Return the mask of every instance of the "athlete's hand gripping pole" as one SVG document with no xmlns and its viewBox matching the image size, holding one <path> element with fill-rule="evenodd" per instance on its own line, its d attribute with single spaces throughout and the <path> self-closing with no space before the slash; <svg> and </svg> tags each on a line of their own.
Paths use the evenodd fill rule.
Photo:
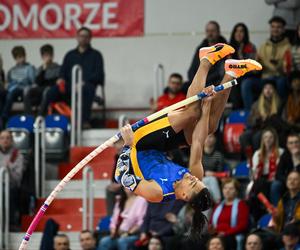
<svg viewBox="0 0 300 250">
<path fill-rule="evenodd" d="M 19 250 L 23 250 L 27 249 L 27 246 L 31 236 L 40 220 L 47 209 L 51 203 L 56 197 L 57 195 L 73 177 L 77 173 L 95 157 L 107 148 L 110 147 L 121 138 L 120 132 L 106 141 L 89 154 L 76 165 L 59 183 L 51 193 L 41 207 L 31 223 L 20 245 Z M 208 96 L 203 92 L 201 92 L 196 95 L 188 98 L 184 100 L 165 108 L 162 110 L 150 115 L 147 117 L 134 123 L 132 126 L 133 131 L 134 131 L 148 123 L 169 112 L 190 104 L 196 101 L 203 99 Z M 238 84 L 237 80 L 233 80 L 220 85 L 219 85 L 214 88 L 215 92 L 219 92 L 225 89 L 229 88 Z"/>
</svg>

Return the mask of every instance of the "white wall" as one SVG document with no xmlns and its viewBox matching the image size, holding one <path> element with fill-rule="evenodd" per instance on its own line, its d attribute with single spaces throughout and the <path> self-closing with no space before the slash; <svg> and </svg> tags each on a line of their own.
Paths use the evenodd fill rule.
<svg viewBox="0 0 300 250">
<path fill-rule="evenodd" d="M 241 21 L 247 24 L 251 32 L 251 39 L 257 46 L 268 37 L 268 27 L 267 22 L 272 14 L 272 7 L 268 6 L 261 0 L 211 0 L 207 1 L 201 0 L 145 0 L 145 36 L 134 38 L 93 38 L 93 46 L 102 52 L 105 60 L 106 82 L 106 87 L 108 106 L 116 108 L 121 107 L 147 107 L 149 98 L 153 91 L 153 65 L 158 62 L 164 64 L 166 71 L 166 76 L 172 72 L 179 72 L 185 76 L 195 48 L 204 37 L 204 27 L 208 20 L 217 20 L 220 24 L 223 33 L 227 39 L 234 24 Z M 0 40 L 0 49 L 4 62 L 6 72 L 14 63 L 10 53 L 13 46 L 22 44 L 26 48 L 29 62 L 37 66 L 40 64 L 39 47 L 47 42 L 53 44 L 55 48 L 56 61 L 61 62 L 64 55 L 69 49 L 75 47 L 76 43 L 74 39 L 35 39 L 31 40 Z"/>
</svg>

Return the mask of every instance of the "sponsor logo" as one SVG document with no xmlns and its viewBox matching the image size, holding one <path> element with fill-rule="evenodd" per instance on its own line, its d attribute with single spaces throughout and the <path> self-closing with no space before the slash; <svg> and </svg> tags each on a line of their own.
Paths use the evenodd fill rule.
<svg viewBox="0 0 300 250">
<path fill-rule="evenodd" d="M 164 135 L 165 133 L 167 139 L 168 137 L 169 139 L 169 130 L 167 131 L 162 131 Z"/>
<path fill-rule="evenodd" d="M 242 65 L 231 65 L 230 63 L 229 68 L 232 69 L 246 69 L 247 67 L 247 65 L 246 64 Z"/>
</svg>

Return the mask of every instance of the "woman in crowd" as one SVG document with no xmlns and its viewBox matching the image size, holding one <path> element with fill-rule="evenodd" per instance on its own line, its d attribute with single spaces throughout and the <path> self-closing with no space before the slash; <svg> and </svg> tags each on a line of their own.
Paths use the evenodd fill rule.
<svg viewBox="0 0 300 250">
<path fill-rule="evenodd" d="M 257 199 L 257 194 L 261 192 L 265 194 L 271 201 L 275 206 L 278 200 L 275 187 L 272 186 L 275 176 L 280 157 L 284 151 L 279 147 L 278 140 L 278 136 L 276 132 L 273 128 L 268 128 L 263 131 L 262 135 L 260 148 L 255 152 L 252 158 L 252 174 L 253 184 L 250 195 L 250 201 L 251 213 L 257 221 L 265 212 L 261 204 Z"/>
<path fill-rule="evenodd" d="M 212 214 L 210 222 L 210 231 L 217 233 L 218 236 L 223 236 L 227 246 L 230 246 L 230 248 L 234 248 L 235 245 L 238 250 L 242 249 L 242 242 L 243 238 L 241 234 L 247 230 L 249 218 L 249 210 L 247 204 L 243 201 L 238 198 L 238 190 L 240 189 L 240 185 L 238 181 L 232 178 L 229 178 L 223 182 L 223 186 L 222 190 L 224 199 L 220 204 L 216 206 Z"/>
<path fill-rule="evenodd" d="M 289 95 L 286 103 L 284 107 L 282 116 L 283 118 L 289 125 L 293 130 L 300 132 L 300 80 L 300 71 L 295 71 L 291 74 L 290 78 L 291 86 L 291 91 Z"/>
<path fill-rule="evenodd" d="M 123 188 L 120 196 L 115 204 L 113 213 L 110 225 L 110 236 L 105 237 L 100 240 L 98 250 L 109 250 L 114 249 L 123 250 L 127 250 L 128 246 L 138 239 L 138 235 L 139 229 L 143 222 L 143 218 L 145 214 L 147 207 L 147 203 L 145 199 L 136 195 L 128 190 Z"/>
<path fill-rule="evenodd" d="M 258 100 L 252 105 L 250 113 L 248 117 L 247 125 L 248 127 L 246 131 L 240 136 L 240 142 L 244 151 L 249 145 L 255 150 L 259 149 L 260 142 L 261 132 L 263 128 L 269 125 L 276 125 L 275 122 L 280 123 L 278 117 L 280 110 L 280 100 L 275 88 L 275 83 L 271 81 L 266 82 L 260 95 Z"/>
<path fill-rule="evenodd" d="M 250 73 L 239 79 L 240 84 L 235 88 L 233 88 L 231 94 L 230 98 L 230 102 L 233 103 L 233 108 L 241 108 L 243 105 L 246 110 L 250 110 L 252 104 L 254 100 L 253 91 L 256 86 L 258 90 L 260 81 L 256 74 Z M 235 53 L 232 55 L 233 59 L 255 59 L 257 51 L 255 45 L 250 41 L 248 27 L 243 23 L 237 23 L 234 27 L 232 31 L 230 41 L 230 45 L 235 49 Z"/>
</svg>

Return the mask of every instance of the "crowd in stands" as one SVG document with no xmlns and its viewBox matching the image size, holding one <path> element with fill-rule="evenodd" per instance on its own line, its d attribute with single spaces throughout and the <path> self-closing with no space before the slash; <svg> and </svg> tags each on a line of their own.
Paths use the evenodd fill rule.
<svg viewBox="0 0 300 250">
<path fill-rule="evenodd" d="M 13 103 L 21 100 L 24 104 L 24 114 L 46 115 L 51 107 L 58 102 L 63 102 L 70 107 L 71 97 L 72 69 L 74 65 L 80 65 L 82 69 L 82 77 L 83 81 L 82 92 L 82 118 L 83 128 L 90 128 L 90 122 L 92 105 L 96 96 L 96 89 L 98 85 L 104 85 L 105 78 L 104 65 L 102 54 L 91 46 L 92 32 L 88 29 L 82 26 L 77 32 L 77 40 L 78 44 L 76 48 L 69 51 L 64 57 L 62 64 L 60 65 L 54 61 L 54 49 L 52 45 L 48 44 L 43 45 L 40 49 L 42 63 L 37 69 L 26 60 L 26 52 L 24 46 L 15 46 L 12 50 L 12 55 L 16 64 L 6 73 L 6 78 L 1 59 L 0 68 L 0 95 L 1 99 L 0 104 L 0 128 L 5 128 L 6 122 L 10 116 Z"/>
<path fill-rule="evenodd" d="M 244 23 L 239 23 L 234 26 L 228 43 L 234 47 L 235 51 L 231 58 L 238 59 L 252 58 L 259 61 L 263 66 L 263 73 L 250 73 L 238 80 L 240 84 L 232 89 L 230 101 L 233 110 L 241 110 L 249 113 L 245 130 L 240 136 L 241 152 L 236 160 L 246 161 L 250 171 L 244 187 L 235 177 L 228 178 L 230 169 L 225 162 L 230 155 L 226 153 L 222 144 L 222 129 L 208 136 L 205 142 L 203 161 L 205 175 L 203 181 L 208 188 L 215 204 L 206 214 L 208 219 L 207 226 L 200 239 L 191 239 L 189 235 L 193 213 L 192 209 L 182 201 L 174 201 L 167 203 L 148 203 L 143 199 L 125 190 L 113 180 L 106 189 L 107 200 L 107 215 L 112 217 L 106 234 L 97 239 L 90 231 L 81 231 L 80 238 L 82 250 L 102 250 L 111 249 L 126 250 L 196 249 L 253 250 L 270 249 L 296 250 L 300 248 L 300 24 L 290 19 L 292 14 L 300 18 L 300 1 L 265 0 L 269 4 L 274 4 L 276 15 L 269 20 L 270 33 L 265 42 L 257 49 L 251 40 L 248 28 Z M 12 54 L 17 64 L 8 71 L 6 79 L 0 60 L 0 104 L 1 126 L 5 128 L 5 123 L 11 113 L 12 104 L 21 97 L 24 103 L 24 111 L 29 114 L 33 113 L 33 107 L 38 107 L 36 113 L 45 115 L 52 102 L 66 100 L 69 104 L 71 93 L 71 70 L 76 63 L 83 67 L 83 124 L 88 127 L 96 86 L 104 84 L 103 59 L 100 52 L 91 47 L 91 32 L 83 27 L 77 32 L 78 47 L 66 54 L 61 66 L 54 62 L 54 48 L 48 44 L 41 47 L 42 64 L 36 71 L 34 66 L 27 62 L 25 49 L 21 46 L 13 47 Z M 196 49 L 189 69 L 187 83 L 179 73 L 171 74 L 163 95 L 151 102 L 151 111 L 155 112 L 184 99 L 188 88 L 199 66 L 198 52 L 200 48 L 221 42 L 227 43 L 226 39 L 222 35 L 220 25 L 215 21 L 209 21 L 205 28 L 206 37 Z M 11 134 L 5 130 L 0 133 L 0 166 L 8 168 L 11 178 L 10 189 L 13 197 L 17 197 L 24 166 L 23 157 L 13 146 Z M 213 66 L 207 78 L 207 83 L 219 83 L 224 73 L 224 59 Z M 53 245 L 55 250 L 71 249 L 67 235 L 57 234 L 54 239 Z M 186 162 L 188 152 L 169 152 L 171 160 Z M 12 222 L 18 218 L 18 198 L 11 200 Z M 264 196 L 269 203 L 262 203 L 260 194 Z M 119 152 L 123 145 L 116 145 Z M 293 2 L 292 7 L 288 7 L 288 2 Z"/>
<path fill-rule="evenodd" d="M 225 152 L 222 142 L 222 131 L 209 135 L 205 142 L 204 150 L 203 163 L 205 174 L 203 181 L 210 191 L 215 205 L 211 210 L 206 212 L 208 220 L 207 228 L 199 241 L 188 238 L 193 211 L 189 206 L 177 201 L 168 204 L 168 208 L 163 204 L 153 204 L 149 203 L 145 217 L 138 234 L 139 239 L 127 247 L 127 249 L 153 249 L 151 241 L 155 239 L 161 246 L 154 249 L 245 249 L 249 250 L 272 249 L 300 249 L 300 170 L 299 165 L 300 153 L 299 116 L 300 104 L 300 88 L 299 55 L 300 25 L 293 26 L 293 30 L 285 31 L 286 21 L 277 15 L 269 20 L 270 30 L 270 38 L 257 49 L 251 41 L 247 26 L 241 22 L 234 26 L 229 42 L 237 51 L 231 56 L 236 59 L 245 59 L 249 58 L 257 60 L 263 65 L 262 73 L 250 73 L 238 80 L 240 84 L 238 88 L 233 88 L 229 101 L 232 105 L 232 109 L 249 112 L 246 129 L 240 136 L 241 151 L 236 160 L 241 161 L 245 160 L 249 169 L 246 185 L 242 185 L 238 180 L 225 174 L 228 169 L 226 159 L 232 157 Z M 168 84 L 162 96 L 150 104 L 153 113 L 182 99 L 199 65 L 198 52 L 199 48 L 227 40 L 222 36 L 219 24 L 211 20 L 206 26 L 206 37 L 196 49 L 188 75 L 188 81 L 184 83 L 180 74 L 174 73 L 170 75 Z M 224 62 L 222 61 L 215 65 L 209 74 L 207 83 L 219 83 L 224 72 Z M 268 206 L 260 200 L 261 194 L 269 201 Z M 115 187 L 115 191 L 121 188 L 113 183 L 107 188 Z M 98 245 L 98 250 L 105 249 L 101 244 L 103 238 Z"/>
</svg>

